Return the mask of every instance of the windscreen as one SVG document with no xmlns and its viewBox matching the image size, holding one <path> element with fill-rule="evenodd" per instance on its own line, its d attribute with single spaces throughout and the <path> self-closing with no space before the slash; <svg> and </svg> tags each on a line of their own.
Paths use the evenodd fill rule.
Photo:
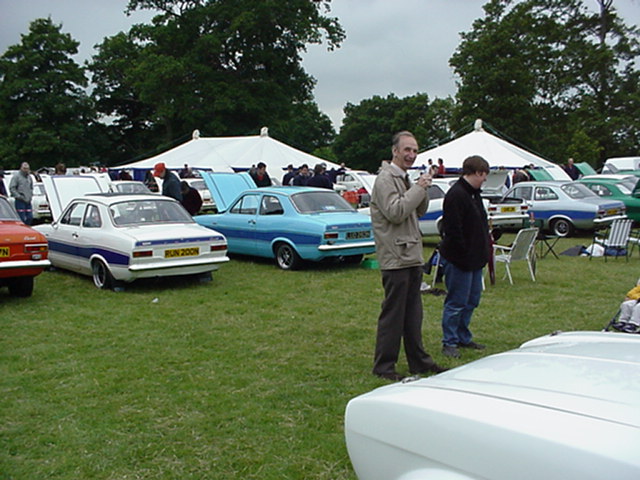
<svg viewBox="0 0 640 480">
<path fill-rule="evenodd" d="M 15 211 L 10 204 L 9 201 L 3 198 L 0 198 L 0 220 L 20 221 L 20 219 Z"/>
</svg>

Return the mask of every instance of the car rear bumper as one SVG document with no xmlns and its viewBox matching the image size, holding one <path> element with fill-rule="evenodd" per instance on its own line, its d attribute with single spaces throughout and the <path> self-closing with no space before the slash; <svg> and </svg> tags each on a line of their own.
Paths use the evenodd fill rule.
<svg viewBox="0 0 640 480">
<path fill-rule="evenodd" d="M 217 269 L 220 264 L 228 262 L 229 258 L 226 256 L 210 257 L 202 259 L 182 259 L 170 262 L 158 262 L 130 265 L 128 268 L 129 271 L 139 276 L 147 272 L 161 272 L 165 275 L 173 275 L 165 272 L 172 270 L 183 270 L 194 269 L 199 271 L 193 273 L 199 273 L 204 271 Z"/>
<path fill-rule="evenodd" d="M 6 261 L 0 262 L 0 272 L 12 271 L 18 269 L 43 269 L 47 267 L 51 266 L 51 262 L 47 259 L 42 260 L 30 260 L 10 261 Z"/>
<path fill-rule="evenodd" d="M 361 242 L 344 244 L 345 243 L 335 244 L 323 244 L 318 246 L 318 250 L 322 252 L 347 251 L 357 249 L 362 249 L 371 248 L 375 251 L 375 243 L 372 239 L 372 241 Z M 366 253 L 374 253 L 372 251 Z"/>
<path fill-rule="evenodd" d="M 598 218 L 594 219 L 593 223 L 597 226 L 603 225 L 607 225 L 615 220 L 621 219 L 625 219 L 629 218 L 625 215 L 618 215 L 614 216 L 606 217 L 602 218 Z"/>
</svg>

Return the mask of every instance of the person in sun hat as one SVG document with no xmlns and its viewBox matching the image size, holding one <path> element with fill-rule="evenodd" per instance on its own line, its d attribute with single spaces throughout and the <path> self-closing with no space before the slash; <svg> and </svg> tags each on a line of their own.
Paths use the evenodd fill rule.
<svg viewBox="0 0 640 480">
<path fill-rule="evenodd" d="M 153 177 L 154 176 L 162 179 L 162 195 L 173 198 L 181 202 L 182 198 L 181 187 L 179 178 L 172 172 L 166 169 L 165 163 L 160 162 L 154 165 Z"/>
</svg>

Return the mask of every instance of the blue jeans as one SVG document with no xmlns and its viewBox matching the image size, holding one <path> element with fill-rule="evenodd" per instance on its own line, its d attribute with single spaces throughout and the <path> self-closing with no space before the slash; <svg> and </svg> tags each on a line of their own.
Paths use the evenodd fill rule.
<svg viewBox="0 0 640 480">
<path fill-rule="evenodd" d="M 33 220 L 32 209 L 31 203 L 25 202 L 19 199 L 15 199 L 15 208 L 21 220 L 27 225 L 31 225 Z"/>
<path fill-rule="evenodd" d="M 482 291 L 482 269 L 471 271 L 463 271 L 443 258 L 442 263 L 444 268 L 445 284 L 448 292 L 444 303 L 442 322 L 443 346 L 454 346 L 471 343 L 472 335 L 469 329 L 472 313 L 479 304 Z"/>
</svg>

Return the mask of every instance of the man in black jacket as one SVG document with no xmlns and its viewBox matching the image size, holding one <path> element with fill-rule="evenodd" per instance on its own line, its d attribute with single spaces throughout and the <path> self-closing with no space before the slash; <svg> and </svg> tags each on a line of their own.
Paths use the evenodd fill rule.
<svg viewBox="0 0 640 480">
<path fill-rule="evenodd" d="M 474 309 L 478 306 L 482 291 L 482 281 L 483 267 L 488 263 L 490 256 L 489 228 L 486 214 L 480 194 L 482 184 L 486 181 L 489 171 L 489 163 L 477 154 L 464 160 L 462 168 L 462 176 L 450 189 L 446 194 L 443 205 L 443 238 L 440 249 L 445 277 L 445 283 L 448 292 L 444 304 L 442 323 L 443 333 L 443 355 L 456 358 L 460 356 L 459 347 L 484 350 L 484 346 L 473 341 L 469 326 Z"/>
</svg>

